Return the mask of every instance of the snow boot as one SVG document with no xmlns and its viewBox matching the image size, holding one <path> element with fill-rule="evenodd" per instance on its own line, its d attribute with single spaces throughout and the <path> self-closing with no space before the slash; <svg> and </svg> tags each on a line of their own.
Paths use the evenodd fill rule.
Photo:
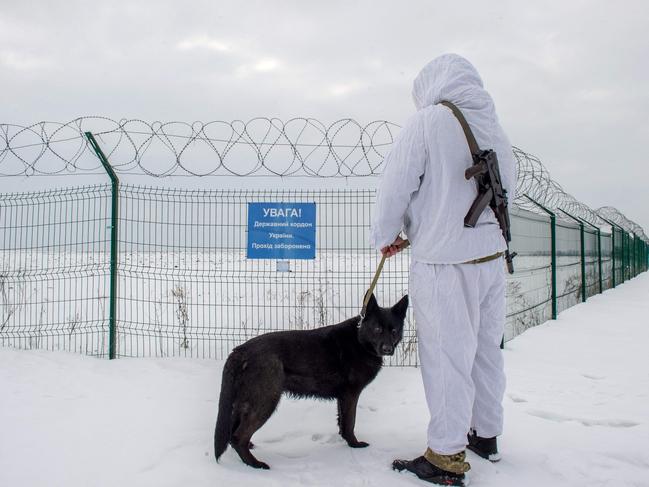
<svg viewBox="0 0 649 487">
<path fill-rule="evenodd" d="M 478 436 L 475 430 L 471 429 L 467 437 L 468 444 L 467 448 L 481 457 L 486 459 L 494 463 L 499 461 L 501 457 L 498 451 L 497 444 L 497 437 L 485 438 Z"/>
<path fill-rule="evenodd" d="M 392 465 L 393 469 L 399 471 L 407 470 L 415 474 L 418 478 L 436 485 L 449 486 L 458 486 L 463 487 L 467 485 L 464 472 L 470 470 L 470 465 L 464 461 L 465 457 L 465 452 L 452 455 L 439 455 L 428 449 L 425 454 L 412 460 L 395 460 Z"/>
</svg>

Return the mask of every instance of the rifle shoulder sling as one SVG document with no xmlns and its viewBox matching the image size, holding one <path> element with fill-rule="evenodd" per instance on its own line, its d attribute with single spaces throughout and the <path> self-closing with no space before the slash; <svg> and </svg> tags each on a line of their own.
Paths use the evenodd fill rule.
<svg viewBox="0 0 649 487">
<path fill-rule="evenodd" d="M 480 154 L 480 149 L 467 121 L 462 113 L 453 103 L 446 101 L 442 101 L 439 103 L 449 108 L 458 120 L 463 130 L 469 146 L 472 155 Z"/>
</svg>

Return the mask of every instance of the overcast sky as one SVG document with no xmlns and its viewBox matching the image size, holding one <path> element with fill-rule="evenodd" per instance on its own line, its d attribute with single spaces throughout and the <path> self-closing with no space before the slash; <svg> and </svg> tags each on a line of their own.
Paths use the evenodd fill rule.
<svg viewBox="0 0 649 487">
<path fill-rule="evenodd" d="M 282 118 L 315 117 L 326 123 L 351 116 L 363 124 L 379 118 L 401 124 L 414 110 L 410 96 L 412 80 L 427 61 L 444 52 L 455 52 L 468 58 L 478 68 L 496 103 L 500 119 L 513 144 L 538 156 L 564 189 L 594 208 L 612 204 L 649 231 L 649 163 L 645 150 L 649 136 L 649 1 L 445 1 L 231 1 L 63 1 L 0 0 L 0 123 L 30 123 L 42 120 L 66 121 L 84 115 L 151 120 L 246 120 L 257 116 Z"/>
</svg>

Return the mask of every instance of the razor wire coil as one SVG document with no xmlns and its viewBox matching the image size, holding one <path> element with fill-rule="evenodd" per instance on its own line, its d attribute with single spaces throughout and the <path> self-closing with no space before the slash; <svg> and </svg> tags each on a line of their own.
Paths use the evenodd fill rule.
<svg viewBox="0 0 649 487">
<path fill-rule="evenodd" d="M 349 118 L 335 121 L 328 125 L 314 118 L 295 118 L 285 121 L 275 118 L 254 118 L 248 121 L 174 122 L 148 122 L 137 119 L 114 120 L 100 116 L 86 116 L 63 122 L 40 122 L 30 125 L 0 124 L 0 176 L 47 176 L 94 173 L 103 170 L 83 133 L 90 130 L 100 141 L 111 164 L 119 174 L 139 174 L 153 177 L 256 176 L 272 176 L 291 177 L 300 176 L 330 178 L 381 175 L 383 161 L 400 128 L 397 124 L 382 119 L 363 124 Z M 515 146 L 511 148 L 517 162 L 518 180 L 516 205 L 536 213 L 540 210 L 526 196 L 553 211 L 562 210 L 597 227 L 614 224 L 648 242 L 644 229 L 610 205 L 594 210 L 567 192 L 552 177 L 539 158 Z"/>
</svg>

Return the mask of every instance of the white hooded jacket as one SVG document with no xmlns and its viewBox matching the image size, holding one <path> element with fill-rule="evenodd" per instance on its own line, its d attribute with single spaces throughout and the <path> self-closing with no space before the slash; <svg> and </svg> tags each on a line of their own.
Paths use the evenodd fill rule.
<svg viewBox="0 0 649 487">
<path fill-rule="evenodd" d="M 453 264 L 488 256 L 506 249 L 506 244 L 492 210 L 488 206 L 480 217 L 475 228 L 464 228 L 464 218 L 477 195 L 476 180 L 465 180 L 464 171 L 473 164 L 467 141 L 460 124 L 450 109 L 437 103 L 446 100 L 454 104 L 462 111 L 481 149 L 492 149 L 497 153 L 503 186 L 508 191 L 509 201 L 513 201 L 516 184 L 516 167 L 510 143 L 498 121 L 492 99 L 484 88 L 478 72 L 466 59 L 454 54 L 446 54 L 435 59 L 425 66 L 414 81 L 413 98 L 418 111 L 406 122 L 385 160 L 385 167 L 376 200 L 370 238 L 371 245 L 378 250 L 392 243 L 402 229 L 411 242 L 412 260 L 434 264 Z"/>
</svg>

